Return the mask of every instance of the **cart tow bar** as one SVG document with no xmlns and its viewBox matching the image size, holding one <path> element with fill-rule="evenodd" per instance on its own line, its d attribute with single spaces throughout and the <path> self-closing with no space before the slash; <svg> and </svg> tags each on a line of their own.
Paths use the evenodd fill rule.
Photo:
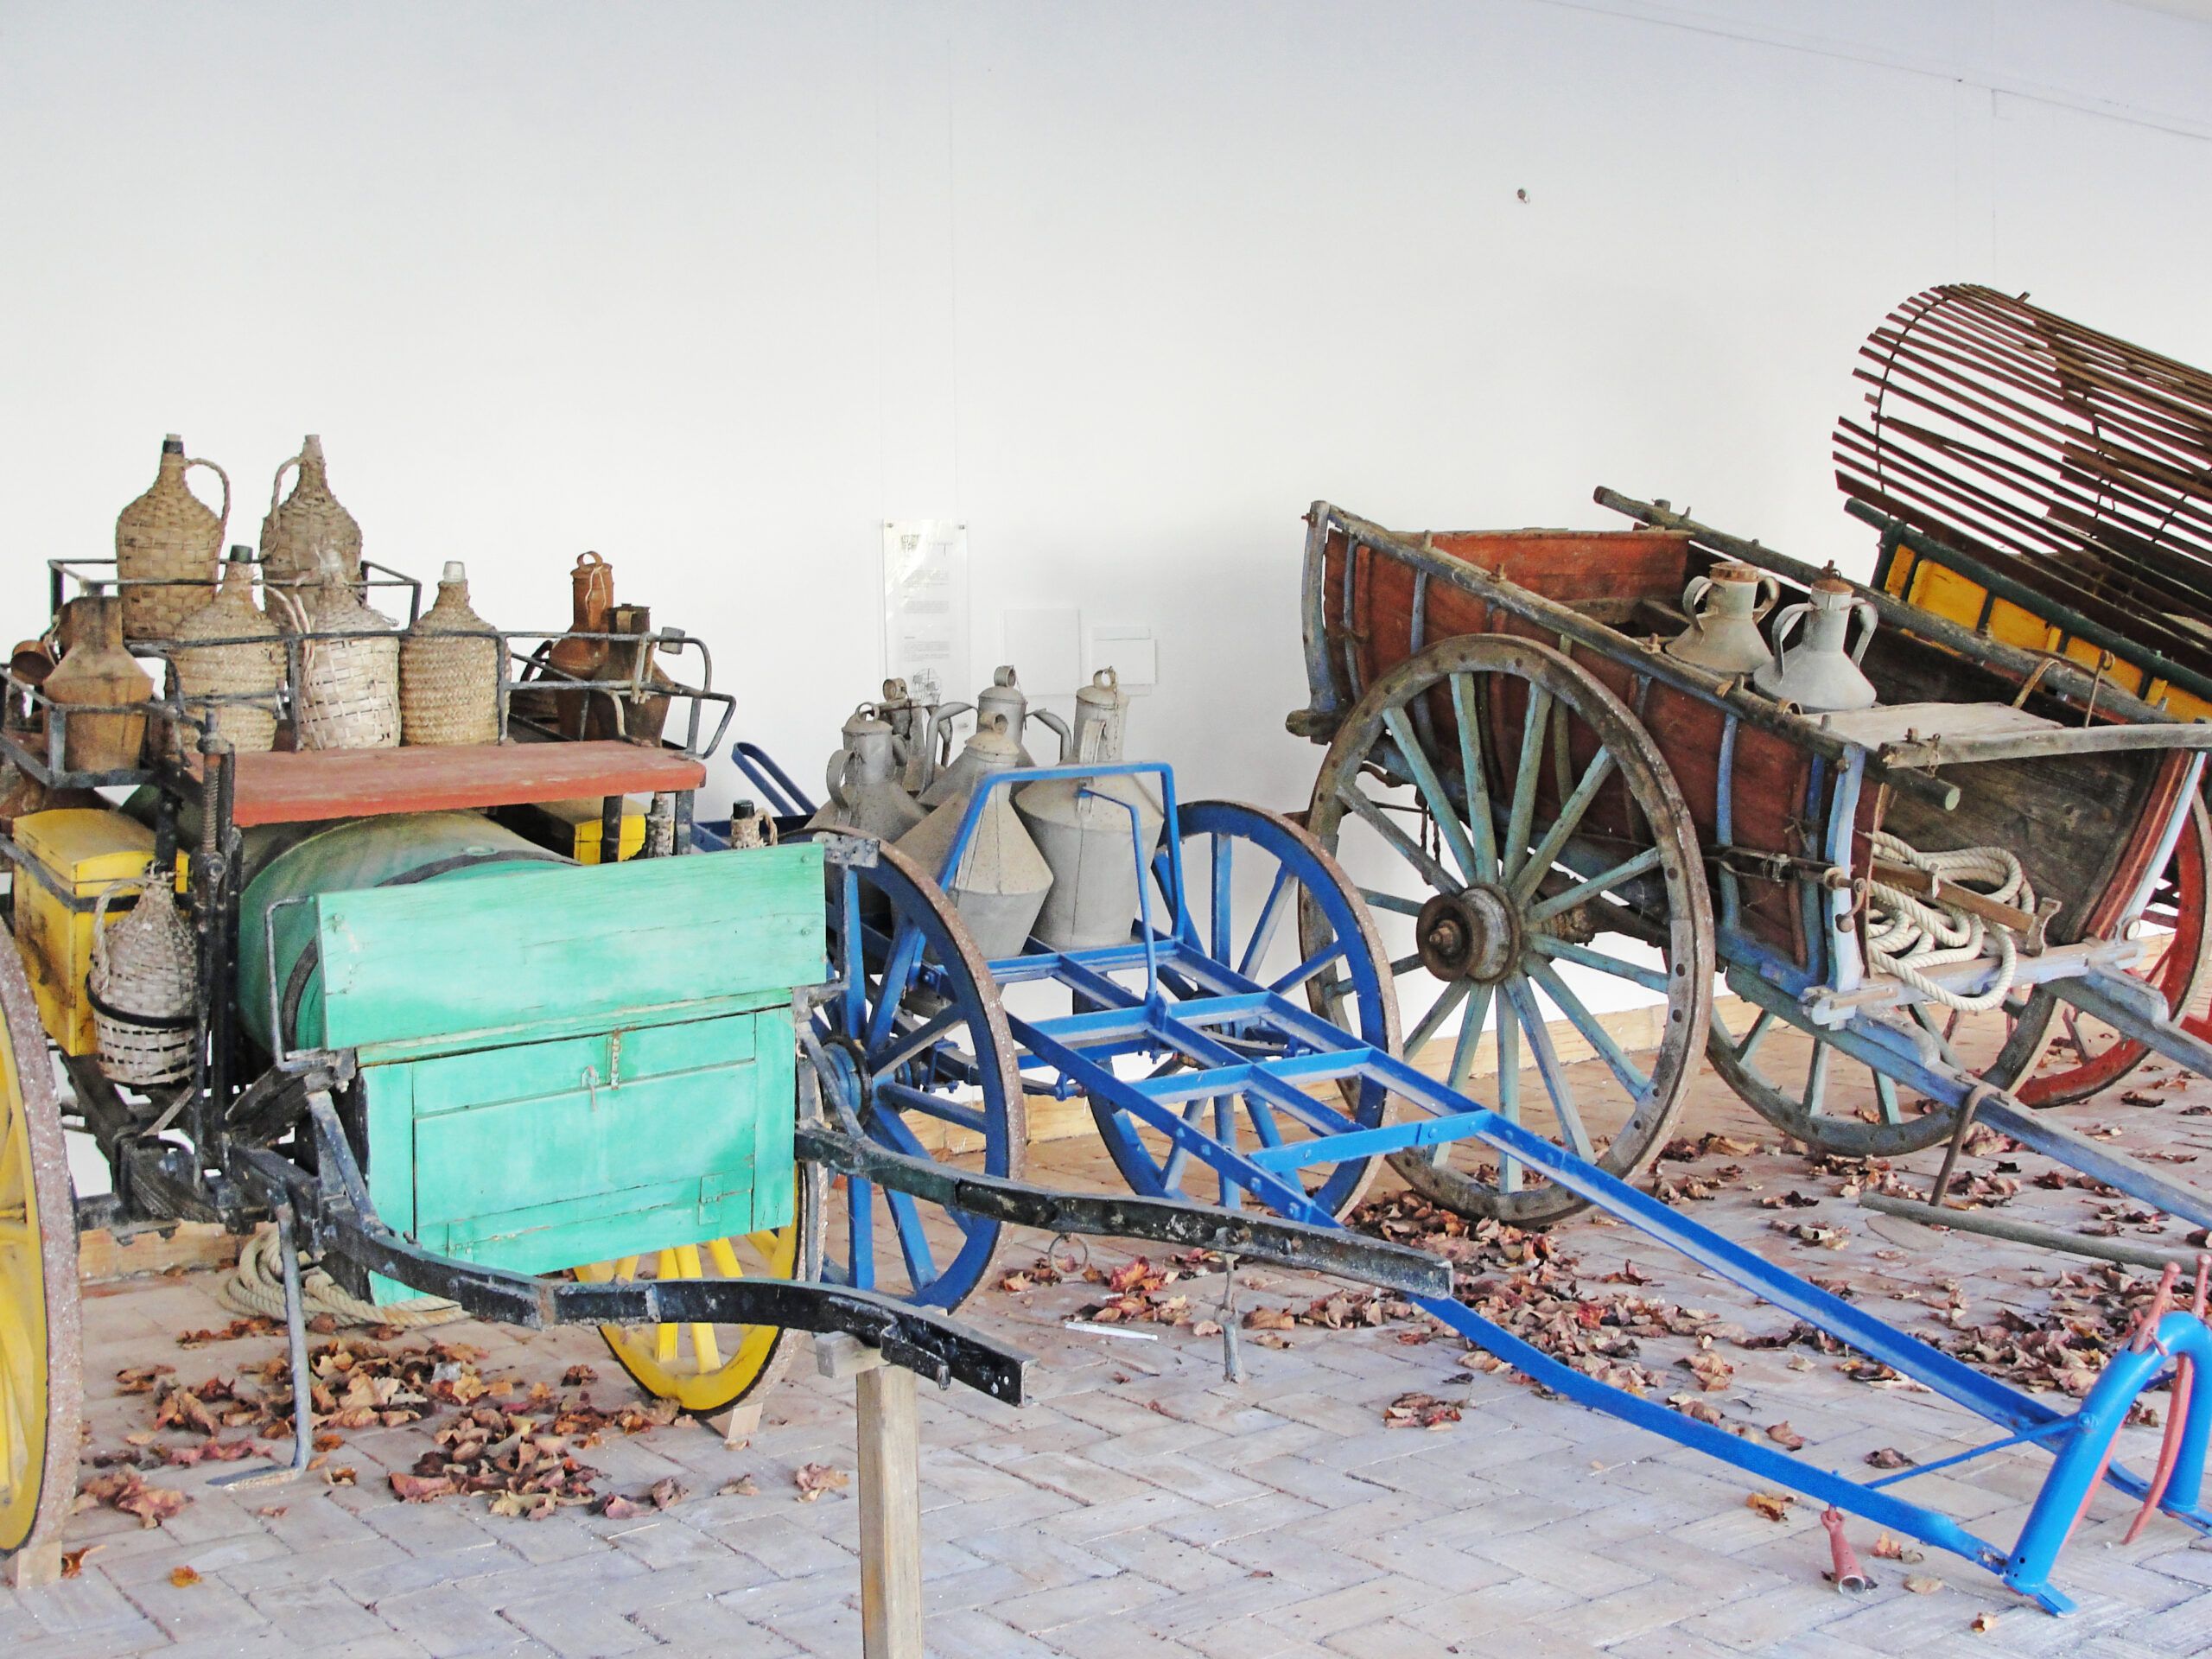
<svg viewBox="0 0 2212 1659">
<path fill-rule="evenodd" d="M 1425 1251 L 1331 1227 L 1177 1200 L 1060 1191 L 943 1166 L 928 1160 L 908 1157 L 817 1122 L 801 1121 L 797 1128 L 797 1155 L 836 1171 L 975 1216 L 1033 1228 L 1054 1235 L 1090 1235 L 1142 1240 L 1251 1259 L 1359 1281 L 1408 1296 L 1446 1297 L 1451 1294 L 1450 1263 Z M 1232 1345 L 1224 1363 L 1240 1370 Z"/>
</svg>

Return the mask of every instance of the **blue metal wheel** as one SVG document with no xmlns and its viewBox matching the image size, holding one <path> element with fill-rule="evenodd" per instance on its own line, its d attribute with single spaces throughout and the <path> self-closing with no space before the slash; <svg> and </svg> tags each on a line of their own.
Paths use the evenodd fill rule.
<svg viewBox="0 0 2212 1659">
<path fill-rule="evenodd" d="M 892 1151 L 1007 1179 L 1021 1175 L 1027 1138 L 1022 1090 L 998 990 L 967 929 L 941 890 L 906 856 L 884 845 L 873 868 L 832 867 L 828 931 L 831 976 L 843 985 L 813 1018 L 826 1114 Z M 849 1177 L 832 1211 L 823 1269 L 829 1279 L 942 1310 L 955 1308 L 992 1274 L 1001 1241 L 1002 1225 Z"/>
<path fill-rule="evenodd" d="M 1397 1013 L 1371 921 L 1350 881 L 1308 834 L 1286 817 L 1239 803 L 1205 801 L 1184 804 L 1179 812 L 1180 905 L 1171 850 L 1164 846 L 1153 862 L 1156 924 L 1171 925 L 1182 943 L 1236 977 L 1298 1000 L 1313 982 L 1324 980 L 1337 990 L 1331 1018 L 1381 1051 L 1395 1052 Z M 1140 1193 L 1236 1206 L 1246 1198 L 1241 1188 L 1096 1097 L 1090 1105 L 1107 1147 L 1122 1176 Z M 1265 1147 L 1309 1139 L 1315 1131 L 1281 1108 L 1249 1092 L 1190 1102 L 1183 1109 L 1184 1119 L 1230 1147 Z M 1376 1170 L 1376 1160 L 1357 1158 L 1305 1166 L 1300 1173 L 1312 1200 L 1337 1216 L 1356 1205 Z M 1377 1083 L 1353 1081 L 1323 1102 L 1367 1128 L 1382 1122 L 1389 1097 Z M 1284 1039 L 1250 1024 L 1210 1027 L 1224 1047 L 1256 1059 L 1286 1052 Z M 1182 974 L 1162 970 L 1163 991 L 1177 1000 L 1211 993 Z M 1309 950 L 1300 950 L 1300 914 L 1313 915 L 1325 938 Z M 1160 1060 L 1155 1074 L 1184 1067 L 1181 1056 Z"/>
</svg>

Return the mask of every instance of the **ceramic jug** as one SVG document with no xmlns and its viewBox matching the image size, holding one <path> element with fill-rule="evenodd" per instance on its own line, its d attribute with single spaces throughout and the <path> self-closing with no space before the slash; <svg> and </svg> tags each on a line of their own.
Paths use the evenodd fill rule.
<svg viewBox="0 0 2212 1659">
<path fill-rule="evenodd" d="M 43 696 L 62 714 L 64 727 L 63 768 L 78 773 L 130 771 L 140 765 L 148 715 L 126 706 L 148 703 L 155 696 L 154 682 L 124 646 L 124 599 L 90 591 L 71 601 L 71 645 L 43 683 Z M 76 713 L 74 708 L 104 708 L 116 712 Z"/>
<path fill-rule="evenodd" d="M 1812 712 L 1850 710 L 1871 707 L 1878 700 L 1876 690 L 1859 666 L 1876 626 L 1877 613 L 1871 601 L 1859 597 L 1831 563 L 1810 585 L 1808 601 L 1785 607 L 1775 620 L 1773 659 L 1752 676 L 1753 687 L 1764 695 Z M 1855 645 L 1846 648 L 1853 616 L 1865 620 Z M 1804 637 L 1793 651 L 1788 644 L 1790 634 L 1802 622 Z"/>
<path fill-rule="evenodd" d="M 1140 868 L 1148 868 L 1164 825 L 1164 812 L 1149 780 L 1128 774 L 1099 778 L 1053 779 L 1032 784 L 1018 791 L 1015 805 L 1052 871 L 1054 884 L 1033 931 L 1040 942 L 1058 950 L 1128 943 L 1138 912 Z M 1078 692 L 1069 766 L 1117 764 L 1122 759 L 1129 696 L 1119 689 L 1115 671 L 1107 667 Z"/>
<path fill-rule="evenodd" d="M 944 801 L 897 844 L 948 893 L 987 961 L 1014 956 L 1022 951 L 1053 882 L 1053 873 L 1016 810 L 1007 788 L 988 789 L 971 837 L 952 868 L 945 868 L 952 845 L 969 812 L 973 791 L 991 775 L 1014 768 L 1020 750 L 1001 714 L 988 716 L 964 746 L 961 763 L 970 786 Z"/>
<path fill-rule="evenodd" d="M 1714 567 L 1709 575 L 1694 578 L 1683 591 L 1682 609 L 1691 626 L 1663 647 L 1668 655 L 1725 677 L 1752 673 L 1767 664 L 1772 656 L 1758 626 L 1776 603 L 1780 588 L 1774 575 L 1747 565 L 1724 563 Z"/>
</svg>

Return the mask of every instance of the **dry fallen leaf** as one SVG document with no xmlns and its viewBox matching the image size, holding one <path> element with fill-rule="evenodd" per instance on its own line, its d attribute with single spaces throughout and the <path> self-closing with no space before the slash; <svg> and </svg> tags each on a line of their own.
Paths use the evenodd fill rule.
<svg viewBox="0 0 2212 1659">
<path fill-rule="evenodd" d="M 734 1496 L 750 1497 L 758 1495 L 758 1487 L 752 1475 L 742 1475 L 726 1482 L 718 1491 L 717 1496 Z"/>
<path fill-rule="evenodd" d="M 1971 1631 L 1977 1634 L 1989 1633 L 1997 1627 L 1999 1615 L 1993 1611 L 1985 1611 L 1975 1615 L 1969 1626 Z"/>
<path fill-rule="evenodd" d="M 1756 1492 L 1746 1497 L 1746 1506 L 1770 1521 L 1782 1522 L 1795 1500 L 1790 1494 Z"/>
<path fill-rule="evenodd" d="M 1766 1427 L 1766 1437 L 1788 1451 L 1793 1452 L 1802 1450 L 1807 1443 L 1803 1436 L 1796 1432 L 1786 1420 Z"/>
<path fill-rule="evenodd" d="M 666 1477 L 655 1483 L 650 1490 L 649 1495 L 657 1510 L 665 1510 L 674 1506 L 688 1496 L 689 1490 L 673 1477 Z"/>
<path fill-rule="evenodd" d="M 357 1481 L 357 1470 L 352 1466 L 338 1466 L 327 1469 L 325 1474 L 327 1484 L 334 1486 L 354 1486 Z"/>
<path fill-rule="evenodd" d="M 1913 1466 L 1916 1461 L 1894 1447 L 1884 1446 L 1866 1454 L 1864 1460 L 1868 1465 L 1883 1470 L 1893 1470 Z"/>
<path fill-rule="evenodd" d="M 64 1551 L 61 1555 L 60 1577 L 64 1579 L 75 1579 L 81 1575 L 85 1560 L 92 1554 L 105 1548 L 105 1545 L 95 1543 L 75 1550 Z"/>
<path fill-rule="evenodd" d="M 201 1575 L 189 1565 L 181 1565 L 170 1570 L 168 1580 L 174 1586 L 180 1588 L 195 1586 L 201 1582 Z"/>
<path fill-rule="evenodd" d="M 276 1504 L 257 1508 L 254 1512 L 258 1517 L 273 1519 L 280 1517 L 288 1513 L 289 1505 Z"/>
<path fill-rule="evenodd" d="M 1905 1578 L 1903 1582 L 1905 1589 L 1916 1594 L 1926 1595 L 1935 1593 L 1943 1588 L 1942 1580 L 1925 1575 L 1911 1575 Z"/>
<path fill-rule="evenodd" d="M 824 1492 L 844 1489 L 849 1483 L 849 1477 L 846 1472 L 828 1465 L 810 1463 L 804 1465 L 795 1473 L 794 1481 L 799 1494 L 798 1502 L 815 1503 Z"/>
<path fill-rule="evenodd" d="M 610 1519 L 624 1519 L 632 1518 L 645 1512 L 643 1505 L 635 1501 L 617 1494 L 608 1494 L 600 1504 L 598 1512 Z"/>
</svg>

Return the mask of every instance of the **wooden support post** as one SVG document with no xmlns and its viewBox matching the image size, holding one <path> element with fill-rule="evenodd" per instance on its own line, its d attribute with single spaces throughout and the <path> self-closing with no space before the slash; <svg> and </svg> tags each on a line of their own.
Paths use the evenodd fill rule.
<svg viewBox="0 0 2212 1659">
<path fill-rule="evenodd" d="M 845 1335 L 816 1338 L 817 1367 L 826 1376 L 854 1376 L 856 1386 L 863 1659 L 923 1659 L 918 1419 L 915 1377 L 911 1371 L 885 1363 L 879 1352 Z"/>
<path fill-rule="evenodd" d="M 56 1582 L 61 1575 L 61 1542 L 56 1538 L 35 1541 L 26 1545 L 7 1560 L 9 1587 L 23 1592 Z M 918 1641 L 911 1652 L 920 1654 Z"/>
</svg>

